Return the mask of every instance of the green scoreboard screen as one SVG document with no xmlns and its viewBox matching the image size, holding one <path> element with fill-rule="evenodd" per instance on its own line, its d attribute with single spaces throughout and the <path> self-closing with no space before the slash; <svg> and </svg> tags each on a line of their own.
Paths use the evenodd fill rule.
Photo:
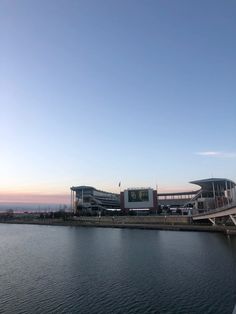
<svg viewBox="0 0 236 314">
<path fill-rule="evenodd" d="M 128 201 L 131 202 L 142 202 L 149 201 L 149 194 L 147 189 L 142 189 L 144 190 L 128 190 Z"/>
</svg>

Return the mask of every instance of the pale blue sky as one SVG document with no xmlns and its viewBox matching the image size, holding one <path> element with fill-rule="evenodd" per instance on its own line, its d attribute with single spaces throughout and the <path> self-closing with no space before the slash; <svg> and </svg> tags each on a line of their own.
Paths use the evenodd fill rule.
<svg viewBox="0 0 236 314">
<path fill-rule="evenodd" d="M 202 0 L 197 1 L 183 0 L 142 0 L 108 0 L 65 1 L 55 0 L 33 1 L 29 0 L 13 1 L 1 0 L 0 5 L 1 71 L 0 82 L 0 129 L 1 143 L 0 166 L 0 189 L 6 192 L 67 193 L 70 186 L 88 184 L 107 190 L 118 190 L 118 182 L 122 181 L 122 187 L 159 185 L 162 190 L 192 188 L 188 181 L 212 176 L 230 178 L 236 182 L 236 1 Z"/>
</svg>

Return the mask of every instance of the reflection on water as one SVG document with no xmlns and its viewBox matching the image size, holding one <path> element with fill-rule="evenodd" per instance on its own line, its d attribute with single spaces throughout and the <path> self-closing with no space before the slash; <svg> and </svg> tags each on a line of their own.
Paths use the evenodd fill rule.
<svg viewBox="0 0 236 314">
<path fill-rule="evenodd" d="M 7 313 L 159 313 L 231 313 L 236 302 L 236 237 L 228 237 L 221 234 L 144 230 L 115 229 L 17 225 L 8 225 L 0 224 L 0 280 L 0 293 L 1 297 L 0 312 Z"/>
</svg>

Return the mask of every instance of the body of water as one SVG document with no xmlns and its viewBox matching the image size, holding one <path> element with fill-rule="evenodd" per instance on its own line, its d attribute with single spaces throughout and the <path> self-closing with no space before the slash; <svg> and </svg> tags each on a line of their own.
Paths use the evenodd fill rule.
<svg viewBox="0 0 236 314">
<path fill-rule="evenodd" d="M 97 228 L 15 225 L 0 224 L 0 313 L 115 313 L 187 313 L 212 313 L 217 314 L 232 313 L 236 300 L 236 238 L 226 236 L 222 234 L 191 232 Z"/>
</svg>

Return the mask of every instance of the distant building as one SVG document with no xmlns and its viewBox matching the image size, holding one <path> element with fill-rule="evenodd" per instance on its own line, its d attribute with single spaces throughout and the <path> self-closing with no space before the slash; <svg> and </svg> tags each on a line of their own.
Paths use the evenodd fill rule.
<svg viewBox="0 0 236 314">
<path fill-rule="evenodd" d="M 71 203 L 74 213 L 89 213 L 93 214 L 111 209 L 120 209 L 120 198 L 119 194 L 102 191 L 90 186 L 79 186 L 75 187 L 71 187 Z"/>
</svg>

